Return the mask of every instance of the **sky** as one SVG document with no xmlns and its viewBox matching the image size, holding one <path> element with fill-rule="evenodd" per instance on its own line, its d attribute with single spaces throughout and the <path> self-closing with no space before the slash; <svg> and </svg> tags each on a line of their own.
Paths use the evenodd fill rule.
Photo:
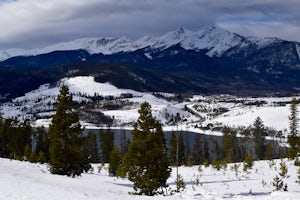
<svg viewBox="0 0 300 200">
<path fill-rule="evenodd" d="M 227 30 L 233 32 L 246 36 L 268 37 L 273 37 L 300 42 L 300 11 L 300 0 L 253 0 L 249 1 L 241 0 L 0 0 L 0 49 L 19 48 L 29 49 L 43 47 L 55 43 L 74 40 L 74 39 L 90 37 L 117 37 L 126 36 L 132 39 L 136 39 L 145 35 L 159 36 L 169 31 L 175 30 L 181 27 L 191 30 L 196 31 L 211 25 L 218 26 Z"/>
</svg>

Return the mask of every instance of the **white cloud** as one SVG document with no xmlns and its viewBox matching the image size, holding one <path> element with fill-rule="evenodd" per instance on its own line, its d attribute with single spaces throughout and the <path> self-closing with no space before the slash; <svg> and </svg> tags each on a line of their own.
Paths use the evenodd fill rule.
<svg viewBox="0 0 300 200">
<path fill-rule="evenodd" d="M 258 0 L 247 1 L 233 0 L 215 0 L 144 0 L 142 1 L 134 0 L 35 0 L 18 0 L 14 1 L 1 1 L 0 6 L 0 49 L 15 47 L 18 48 L 30 48 L 42 46 L 52 43 L 71 40 L 77 38 L 86 37 L 109 36 L 117 37 L 125 35 L 129 37 L 140 37 L 145 34 L 152 35 L 157 35 L 162 34 L 167 31 L 176 29 L 182 26 L 194 30 L 198 30 L 208 25 L 212 25 L 217 24 L 229 30 L 242 34 L 258 36 L 274 36 L 286 39 L 300 41 L 300 37 L 298 25 L 300 21 L 300 14 L 298 10 L 300 2 L 295 0 L 268 0 L 264 1 Z"/>
</svg>

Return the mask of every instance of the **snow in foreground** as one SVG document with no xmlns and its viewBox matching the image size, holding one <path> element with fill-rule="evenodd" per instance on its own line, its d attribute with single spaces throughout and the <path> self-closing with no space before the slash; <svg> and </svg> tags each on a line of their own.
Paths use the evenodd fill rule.
<svg viewBox="0 0 300 200">
<path fill-rule="evenodd" d="M 256 162 L 252 170 L 247 173 L 242 173 L 242 166 L 240 166 L 238 175 L 236 176 L 235 172 L 230 169 L 231 165 L 228 165 L 227 170 L 216 171 L 210 167 L 206 168 L 202 167 L 202 171 L 199 172 L 198 166 L 192 167 L 179 167 L 179 173 L 182 174 L 187 185 L 186 190 L 178 194 L 171 196 L 157 196 L 151 197 L 130 195 L 127 193 L 132 191 L 132 183 L 125 179 L 120 179 L 108 176 L 106 170 L 99 172 L 87 173 L 77 178 L 73 178 L 49 174 L 46 165 L 33 164 L 25 162 L 6 160 L 8 159 L 0 159 L 0 199 L 12 200 L 21 199 L 41 199 L 45 200 L 64 199 L 80 200 L 91 199 L 121 199 L 125 200 L 130 199 L 223 199 L 286 199 L 300 199 L 300 185 L 295 183 L 296 177 L 296 167 L 294 167 L 292 162 L 287 162 L 289 179 L 283 181 L 288 184 L 288 192 L 272 192 L 273 188 L 270 184 L 278 173 L 266 161 Z M 169 185 L 174 189 L 175 170 L 174 168 L 172 176 L 169 180 Z M 200 182 L 199 186 L 192 184 L 198 176 Z M 280 160 L 276 160 L 278 170 Z M 97 165 L 93 166 L 97 169 Z"/>
</svg>

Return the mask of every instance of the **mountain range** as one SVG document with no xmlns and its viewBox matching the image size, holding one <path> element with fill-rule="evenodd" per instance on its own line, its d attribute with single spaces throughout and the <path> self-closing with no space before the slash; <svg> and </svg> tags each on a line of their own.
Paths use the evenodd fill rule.
<svg viewBox="0 0 300 200">
<path fill-rule="evenodd" d="M 208 94 L 231 94 L 248 96 L 253 95 L 290 95 L 297 92 L 300 87 L 300 42 L 287 41 L 276 38 L 267 38 L 245 37 L 214 26 L 211 26 L 199 31 L 192 31 L 181 28 L 158 37 L 146 36 L 136 40 L 132 40 L 126 37 L 116 38 L 87 38 L 51 45 L 44 48 L 30 50 L 12 49 L 0 51 L 0 98 L 5 101 L 22 95 L 46 83 L 53 83 L 61 78 L 73 76 L 91 75 L 99 82 L 109 82 L 118 87 L 151 92 L 155 91 L 193 94 L 197 93 Z"/>
</svg>

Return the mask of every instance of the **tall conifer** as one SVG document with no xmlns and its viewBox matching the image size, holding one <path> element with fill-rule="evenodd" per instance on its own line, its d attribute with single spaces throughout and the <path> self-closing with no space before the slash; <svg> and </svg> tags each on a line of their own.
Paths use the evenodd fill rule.
<svg viewBox="0 0 300 200">
<path fill-rule="evenodd" d="M 134 183 L 134 189 L 137 194 L 154 195 L 159 193 L 157 189 L 167 187 L 166 182 L 170 175 L 170 171 L 169 164 L 166 152 L 166 147 L 164 135 L 162 129 L 161 124 L 152 117 L 151 110 L 151 106 L 146 102 L 141 105 L 141 108 L 138 110 L 140 115 L 136 123 L 132 132 L 133 138 L 132 143 L 129 144 L 128 151 L 125 157 L 125 164 L 128 170 L 128 179 Z"/>
<path fill-rule="evenodd" d="M 177 163 L 177 138 L 175 132 L 172 132 L 171 137 L 169 143 L 169 161 L 171 165 L 175 166 Z"/>
<path fill-rule="evenodd" d="M 257 117 L 253 125 L 253 132 L 252 134 L 254 138 L 255 146 L 255 150 L 257 158 L 260 160 L 264 159 L 265 151 L 265 140 L 264 125 L 262 119 L 259 117 Z"/>
<path fill-rule="evenodd" d="M 58 102 L 56 112 L 57 113 L 53 116 L 52 123 L 49 128 L 50 144 L 49 150 L 50 158 L 50 169 L 51 173 L 56 174 L 65 175 L 74 177 L 79 175 L 83 172 L 89 170 L 91 166 L 88 162 L 83 150 L 84 140 L 82 133 L 83 131 L 79 122 L 78 113 L 73 110 L 72 96 L 69 92 L 68 87 L 62 86 L 60 90 L 60 94 L 58 96 Z"/>
<path fill-rule="evenodd" d="M 289 117 L 290 123 L 289 122 L 290 132 L 288 136 L 288 142 L 290 146 L 288 153 L 288 157 L 292 159 L 296 157 L 299 150 L 299 146 L 298 125 L 298 121 L 297 112 L 298 114 L 297 107 L 297 99 L 294 97 L 292 100 L 290 108 L 290 112 L 291 112 Z"/>
</svg>

